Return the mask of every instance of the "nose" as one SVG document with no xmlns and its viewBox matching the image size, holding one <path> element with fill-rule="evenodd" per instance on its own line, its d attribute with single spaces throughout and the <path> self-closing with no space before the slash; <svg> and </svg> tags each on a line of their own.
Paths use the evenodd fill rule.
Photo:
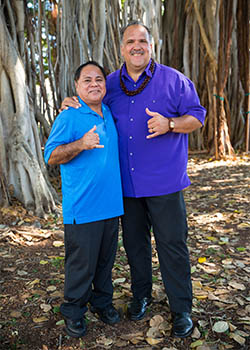
<svg viewBox="0 0 250 350">
<path fill-rule="evenodd" d="M 141 47 L 141 46 L 139 41 L 135 41 L 134 46 L 135 49 L 140 49 Z"/>
<path fill-rule="evenodd" d="M 93 79 L 91 82 L 91 86 L 97 86 L 99 84 Z"/>
</svg>

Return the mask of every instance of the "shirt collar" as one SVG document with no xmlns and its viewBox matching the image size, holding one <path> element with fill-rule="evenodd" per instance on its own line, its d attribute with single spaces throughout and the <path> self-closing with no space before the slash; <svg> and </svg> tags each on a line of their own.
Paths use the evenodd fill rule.
<svg viewBox="0 0 250 350">
<path fill-rule="evenodd" d="M 79 96 L 77 96 L 79 101 L 81 105 L 80 110 L 81 108 L 83 112 L 91 113 L 95 114 L 99 116 L 96 112 L 91 109 Z M 107 111 L 107 109 L 106 105 L 102 102 L 102 111 L 105 112 Z"/>
<path fill-rule="evenodd" d="M 152 74 L 149 68 L 151 63 L 151 59 L 152 60 L 151 58 L 147 66 L 140 76 L 142 76 L 142 74 L 147 73 L 145 74 L 151 77 L 152 77 Z M 131 78 L 130 77 L 127 71 L 126 64 L 124 64 L 121 69 L 122 69 L 122 76 L 127 78 Z"/>
<path fill-rule="evenodd" d="M 80 109 L 81 108 L 83 108 L 83 110 L 85 110 L 89 112 L 90 111 L 92 111 L 93 112 L 89 106 L 81 99 L 79 95 L 77 96 L 79 101 L 81 105 Z"/>
</svg>

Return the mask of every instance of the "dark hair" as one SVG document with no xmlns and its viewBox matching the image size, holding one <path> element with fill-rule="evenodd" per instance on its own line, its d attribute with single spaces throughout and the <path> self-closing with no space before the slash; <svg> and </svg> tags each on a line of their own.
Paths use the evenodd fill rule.
<svg viewBox="0 0 250 350">
<path fill-rule="evenodd" d="M 104 68 L 95 61 L 89 61 L 81 65 L 76 69 L 74 77 L 74 81 L 78 82 L 77 81 L 79 80 L 81 72 L 83 68 L 89 65 L 93 65 L 99 68 L 101 71 L 106 81 L 106 74 Z"/>
<path fill-rule="evenodd" d="M 135 25 L 139 25 L 144 27 L 147 31 L 150 39 L 150 41 L 152 36 L 150 30 L 150 29 L 140 21 L 138 20 L 132 20 L 134 21 L 130 21 L 126 26 L 122 27 L 120 32 L 121 36 L 121 42 L 123 41 L 124 33 L 128 27 Z"/>
</svg>

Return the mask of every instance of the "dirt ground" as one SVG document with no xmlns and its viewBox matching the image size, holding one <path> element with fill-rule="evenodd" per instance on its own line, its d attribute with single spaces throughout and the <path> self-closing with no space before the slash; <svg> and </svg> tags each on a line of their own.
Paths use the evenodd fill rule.
<svg viewBox="0 0 250 350">
<path fill-rule="evenodd" d="M 76 349 L 147 350 L 151 349 L 176 350 L 195 349 L 199 350 L 250 349 L 250 292 L 249 288 L 250 254 L 249 234 L 250 230 L 249 202 L 250 174 L 250 159 L 245 155 L 237 155 L 234 160 L 216 161 L 204 156 L 190 156 L 188 171 L 192 185 L 184 191 L 188 215 L 189 229 L 188 245 L 190 253 L 194 299 L 193 304 L 193 317 L 195 328 L 191 337 L 183 340 L 172 337 L 169 308 L 162 284 L 158 261 L 153 238 L 153 303 L 143 320 L 136 322 L 129 321 L 126 317 L 126 307 L 131 297 L 129 268 L 120 236 L 116 260 L 113 271 L 114 291 L 114 304 L 120 311 L 122 318 L 121 322 L 114 326 L 104 324 L 89 312 L 87 313 L 88 331 L 86 336 L 81 339 L 74 339 L 65 335 L 62 317 L 59 312 L 59 306 L 63 298 L 63 284 L 64 280 L 63 259 L 64 255 L 62 218 L 51 215 L 44 219 L 37 218 L 22 208 L 15 200 L 10 208 L 0 208 L 0 350 L 71 350 Z"/>
</svg>

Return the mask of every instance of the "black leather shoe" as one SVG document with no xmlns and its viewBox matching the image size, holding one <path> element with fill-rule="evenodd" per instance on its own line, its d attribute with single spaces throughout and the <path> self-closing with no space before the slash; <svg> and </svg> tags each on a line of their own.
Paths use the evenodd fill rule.
<svg viewBox="0 0 250 350">
<path fill-rule="evenodd" d="M 134 321 L 141 320 L 144 316 L 146 312 L 147 308 L 151 303 L 152 302 L 152 298 L 145 297 L 141 299 L 134 298 L 128 307 L 128 317 L 132 320 Z"/>
<path fill-rule="evenodd" d="M 103 322 L 110 325 L 117 323 L 120 321 L 120 316 L 118 312 L 114 307 L 112 304 L 104 308 L 96 308 L 92 306 L 91 306 L 90 310 L 92 313 L 96 313 Z"/>
<path fill-rule="evenodd" d="M 181 312 L 183 313 L 172 313 L 173 321 L 173 334 L 175 337 L 184 338 L 189 336 L 190 335 L 191 335 L 193 328 L 193 323 L 190 316 L 190 313 L 186 312 Z"/>
<path fill-rule="evenodd" d="M 77 320 L 72 320 L 65 317 L 64 316 L 65 326 L 65 330 L 68 335 L 75 338 L 79 338 L 85 335 L 86 331 L 86 327 L 85 320 L 84 318 Z"/>
</svg>

